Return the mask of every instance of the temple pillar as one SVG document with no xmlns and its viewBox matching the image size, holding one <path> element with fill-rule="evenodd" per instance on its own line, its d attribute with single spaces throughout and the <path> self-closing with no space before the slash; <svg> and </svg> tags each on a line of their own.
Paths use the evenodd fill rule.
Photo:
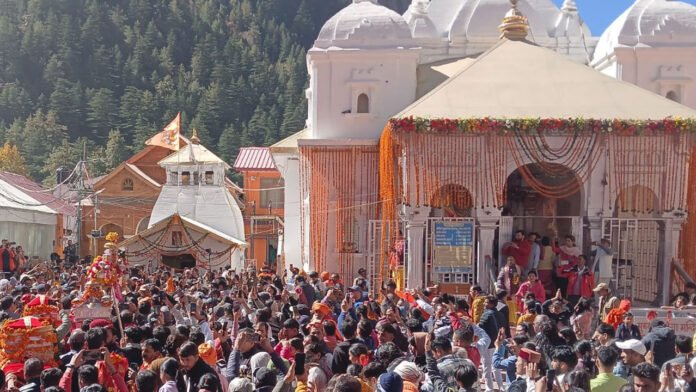
<svg viewBox="0 0 696 392">
<path fill-rule="evenodd" d="M 425 264 L 424 241 L 425 231 L 427 227 L 427 222 L 431 208 L 429 207 L 413 207 L 404 205 L 402 208 L 402 216 L 406 221 L 407 258 L 406 263 L 406 287 L 411 289 L 418 288 L 424 288 L 426 284 L 425 279 Z"/>
<path fill-rule="evenodd" d="M 477 212 L 477 219 L 479 227 L 478 234 L 478 240 L 477 275 L 477 282 L 485 291 L 494 292 L 490 291 L 491 287 L 495 280 L 495 272 L 496 266 L 493 257 L 493 253 L 496 234 L 498 227 L 498 223 L 501 217 L 501 210 L 495 209 L 486 209 Z"/>
<path fill-rule="evenodd" d="M 662 277 L 661 288 L 661 295 L 657 296 L 661 300 L 661 305 L 669 305 L 670 298 L 671 268 L 672 258 L 674 257 L 673 232 L 673 220 L 669 218 L 661 222 L 662 235 L 663 239 L 662 244 L 661 255 L 662 263 L 660 263 L 660 271 L 659 273 Z"/>
</svg>

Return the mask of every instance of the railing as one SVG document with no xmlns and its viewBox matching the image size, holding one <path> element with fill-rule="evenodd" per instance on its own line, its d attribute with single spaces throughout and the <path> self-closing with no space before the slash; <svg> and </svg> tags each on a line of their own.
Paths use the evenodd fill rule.
<svg viewBox="0 0 696 392">
<path fill-rule="evenodd" d="M 674 297 L 677 293 L 684 292 L 687 283 L 694 283 L 694 281 L 685 270 L 681 259 L 673 258 L 671 265 L 671 278 L 670 293 L 670 297 Z"/>
</svg>

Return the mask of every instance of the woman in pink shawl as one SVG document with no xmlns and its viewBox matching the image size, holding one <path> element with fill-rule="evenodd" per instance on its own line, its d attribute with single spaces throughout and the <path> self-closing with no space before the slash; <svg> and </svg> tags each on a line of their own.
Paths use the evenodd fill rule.
<svg viewBox="0 0 696 392">
<path fill-rule="evenodd" d="M 579 257 L 581 255 L 581 251 L 575 244 L 575 238 L 571 235 L 567 235 L 564 240 L 564 244 L 559 245 L 557 240 L 553 247 L 553 251 L 558 255 L 558 261 L 556 267 L 556 272 L 555 283 L 557 288 L 561 289 L 561 293 L 567 293 L 568 279 L 563 277 L 563 271 L 568 269 L 576 265 Z"/>
<path fill-rule="evenodd" d="M 527 281 L 522 284 L 519 289 L 515 295 L 518 303 L 518 309 L 523 309 L 522 314 L 527 310 L 524 308 L 525 300 L 527 293 L 533 293 L 536 301 L 543 304 L 546 299 L 546 295 L 544 287 L 542 283 L 538 279 L 537 272 L 534 270 L 532 270 L 527 273 Z"/>
</svg>

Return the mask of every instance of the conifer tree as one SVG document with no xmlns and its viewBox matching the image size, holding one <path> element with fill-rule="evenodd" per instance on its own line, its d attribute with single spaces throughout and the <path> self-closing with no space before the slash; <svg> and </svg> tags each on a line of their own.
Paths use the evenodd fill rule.
<svg viewBox="0 0 696 392">
<path fill-rule="evenodd" d="M 119 129 L 112 129 L 109 133 L 109 137 L 106 145 L 105 156 L 105 167 L 108 172 L 119 165 L 128 158 L 129 154 L 125 139 Z"/>
</svg>

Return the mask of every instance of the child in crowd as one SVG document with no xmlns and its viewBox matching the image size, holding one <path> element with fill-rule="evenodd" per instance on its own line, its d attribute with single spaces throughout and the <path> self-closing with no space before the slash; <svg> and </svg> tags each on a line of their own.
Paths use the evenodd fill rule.
<svg viewBox="0 0 696 392">
<path fill-rule="evenodd" d="M 631 312 L 626 312 L 623 317 L 623 322 L 618 326 L 616 334 L 616 340 L 623 341 L 631 339 L 641 340 L 641 333 L 639 327 L 633 323 L 634 317 Z"/>
</svg>

